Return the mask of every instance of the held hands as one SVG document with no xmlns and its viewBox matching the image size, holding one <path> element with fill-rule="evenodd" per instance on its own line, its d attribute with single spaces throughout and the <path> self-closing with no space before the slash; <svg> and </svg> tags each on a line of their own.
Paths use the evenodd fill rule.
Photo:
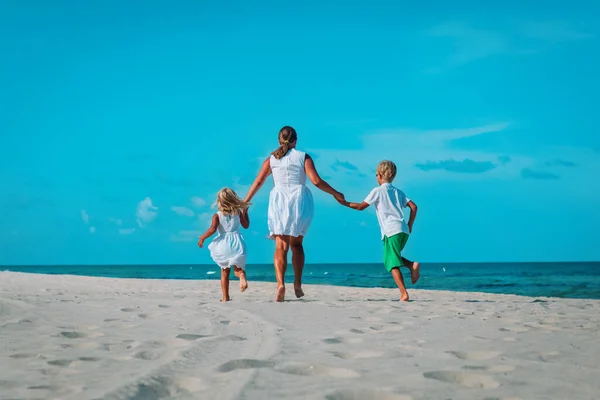
<svg viewBox="0 0 600 400">
<path fill-rule="evenodd" d="M 342 204 L 346 203 L 345 196 L 341 193 L 339 192 L 337 192 L 334 194 L 334 198 L 341 204 Z"/>
</svg>

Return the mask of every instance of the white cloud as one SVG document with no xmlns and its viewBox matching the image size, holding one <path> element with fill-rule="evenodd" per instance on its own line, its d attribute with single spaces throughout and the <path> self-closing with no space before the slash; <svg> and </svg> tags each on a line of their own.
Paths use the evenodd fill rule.
<svg viewBox="0 0 600 400">
<path fill-rule="evenodd" d="M 144 227 L 156 219 L 158 207 L 154 206 L 152 202 L 151 198 L 147 197 L 139 203 L 137 207 L 136 214 L 136 220 L 139 226 Z"/>
<path fill-rule="evenodd" d="M 203 233 L 202 231 L 188 230 L 182 230 L 175 234 L 171 234 L 170 239 L 171 241 L 182 242 L 192 242 L 197 241 L 199 236 Z"/>
<path fill-rule="evenodd" d="M 192 205 L 199 208 L 204 206 L 206 205 L 206 201 L 200 197 L 196 196 L 191 197 L 191 201 Z"/>
<path fill-rule="evenodd" d="M 172 206 L 171 209 L 174 212 L 179 215 L 184 216 L 192 217 L 195 215 L 194 211 L 188 208 L 180 206 Z"/>
<path fill-rule="evenodd" d="M 110 219 L 109 217 L 109 221 L 113 223 L 118 226 L 121 226 L 122 224 L 122 220 L 118 218 L 111 217 Z"/>
<path fill-rule="evenodd" d="M 87 224 L 89 223 L 89 216 L 85 210 L 81 210 L 81 217 L 84 223 Z"/>
<path fill-rule="evenodd" d="M 214 214 L 213 213 L 205 212 L 198 215 L 198 221 L 201 226 L 207 226 L 211 224 L 212 218 Z"/>
<path fill-rule="evenodd" d="M 93 234 L 94 233 L 96 232 L 96 228 L 93 226 L 92 225 L 89 229 L 89 232 Z"/>
<path fill-rule="evenodd" d="M 134 228 L 122 228 L 118 231 L 120 235 L 128 235 L 132 234 L 137 230 Z"/>
<path fill-rule="evenodd" d="M 537 53 L 557 44 L 567 42 L 588 39 L 596 36 L 585 32 L 574 24 L 567 21 L 522 21 L 505 25 L 501 28 L 481 29 L 462 22 L 450 21 L 432 27 L 424 31 L 424 37 L 432 39 L 436 42 L 446 41 L 448 45 L 448 52 L 438 64 L 426 69 L 425 73 L 439 73 L 446 69 L 457 67 L 476 60 L 498 55 L 511 56 L 519 56 Z M 436 56 L 442 53 L 436 48 Z"/>
</svg>

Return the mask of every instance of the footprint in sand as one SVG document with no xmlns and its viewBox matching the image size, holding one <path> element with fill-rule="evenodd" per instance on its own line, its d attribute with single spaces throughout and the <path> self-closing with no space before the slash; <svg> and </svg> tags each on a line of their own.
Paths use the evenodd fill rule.
<svg viewBox="0 0 600 400">
<path fill-rule="evenodd" d="M 252 359 L 237 359 L 226 362 L 217 368 L 221 372 L 230 372 L 239 369 L 249 369 L 268 368 L 272 368 L 274 365 L 274 363 L 269 361 Z"/>
<path fill-rule="evenodd" d="M 383 356 L 384 352 L 376 351 L 365 350 L 361 350 L 353 353 L 335 352 L 330 352 L 335 356 L 345 360 L 356 359 L 377 358 Z"/>
<path fill-rule="evenodd" d="M 142 351 L 135 354 L 134 357 L 138 359 L 147 360 L 154 360 L 160 358 L 161 354 L 161 353 L 154 351 Z"/>
<path fill-rule="evenodd" d="M 189 334 L 180 334 L 176 336 L 176 338 L 185 340 L 189 340 L 191 341 L 206 337 L 210 337 L 212 335 L 207 335 Z"/>
<path fill-rule="evenodd" d="M 17 359 L 22 359 L 33 358 L 37 357 L 36 355 L 23 353 L 17 353 L 9 356 L 10 358 Z"/>
<path fill-rule="evenodd" d="M 512 327 L 502 328 L 497 329 L 502 332 L 506 332 L 521 333 L 527 332 L 531 329 L 525 327 L 513 326 Z"/>
<path fill-rule="evenodd" d="M 90 336 L 83 332 L 71 331 L 66 331 L 58 333 L 61 338 L 62 337 L 66 338 L 71 339 L 88 338 L 86 337 Z"/>
<path fill-rule="evenodd" d="M 426 372 L 422 375 L 428 379 L 438 380 L 442 382 L 458 384 L 466 388 L 491 389 L 499 388 L 500 383 L 495 380 L 491 377 L 486 375 L 466 372 L 450 371 L 432 371 L 430 372 Z"/>
<path fill-rule="evenodd" d="M 373 400 L 414 400 L 411 396 L 391 393 L 375 390 L 340 390 L 329 394 L 325 396 L 325 400 L 362 400 L 366 399 Z"/>
<path fill-rule="evenodd" d="M 52 360 L 47 362 L 48 365 L 64 367 L 68 366 L 73 362 L 70 360 L 66 360 L 62 359 L 64 360 Z"/>
<path fill-rule="evenodd" d="M 326 338 L 322 340 L 324 343 L 329 344 L 333 344 L 352 343 L 360 343 L 364 340 L 360 338 L 347 338 L 347 339 L 339 337 L 333 337 L 331 338 Z"/>
<path fill-rule="evenodd" d="M 503 353 L 496 351 L 472 351 L 468 352 L 456 351 L 447 351 L 448 354 L 451 354 L 458 358 L 463 360 L 474 361 L 483 361 L 492 359 L 497 357 Z"/>
<path fill-rule="evenodd" d="M 165 305 L 161 304 L 157 306 L 160 308 L 170 308 L 170 307 L 169 305 Z"/>
<path fill-rule="evenodd" d="M 102 358 L 94 357 L 80 357 L 79 359 L 80 361 L 91 362 L 100 361 L 101 359 Z"/>
<path fill-rule="evenodd" d="M 508 373 L 513 371 L 517 368 L 516 367 L 512 365 L 503 365 L 483 366 L 471 366 L 467 365 L 462 368 L 466 370 L 477 371 L 481 371 L 489 373 Z"/>
<path fill-rule="evenodd" d="M 282 373 L 303 376 L 326 376 L 340 378 L 357 378 L 361 376 L 355 371 L 349 369 L 332 367 L 324 365 L 318 365 L 296 362 L 286 363 L 276 366 L 274 370 Z"/>
<path fill-rule="evenodd" d="M 128 308 L 121 308 L 120 310 L 123 312 L 133 312 L 137 310 L 134 308 L 126 307 Z"/>
</svg>

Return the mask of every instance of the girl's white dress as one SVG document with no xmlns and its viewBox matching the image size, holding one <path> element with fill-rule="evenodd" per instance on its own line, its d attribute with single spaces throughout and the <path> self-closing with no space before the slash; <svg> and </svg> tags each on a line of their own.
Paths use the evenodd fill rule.
<svg viewBox="0 0 600 400">
<path fill-rule="evenodd" d="M 314 210 L 313 198 L 310 190 L 306 185 L 306 175 L 304 167 L 306 153 L 292 148 L 285 156 L 278 160 L 274 156 L 270 156 L 270 165 L 274 183 L 274 187 L 270 194 L 268 217 L 269 236 L 272 240 L 274 235 L 288 235 L 294 237 L 305 236 L 312 221 Z"/>
<path fill-rule="evenodd" d="M 218 232 L 217 236 L 208 246 L 211 256 L 215 263 L 224 269 L 235 265 L 240 268 L 245 270 L 246 262 L 246 247 L 244 239 L 240 231 L 240 217 L 238 214 L 232 215 L 224 215 L 220 210 L 217 214 L 219 219 L 219 224 L 217 228 Z"/>
</svg>

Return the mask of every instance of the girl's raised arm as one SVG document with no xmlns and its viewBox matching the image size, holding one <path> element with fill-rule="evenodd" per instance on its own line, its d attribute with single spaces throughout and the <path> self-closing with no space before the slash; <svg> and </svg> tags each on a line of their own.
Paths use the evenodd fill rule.
<svg viewBox="0 0 600 400">
<path fill-rule="evenodd" d="M 219 219 L 218 214 L 215 213 L 212 218 L 211 225 L 208 229 L 203 235 L 199 237 L 198 246 L 202 248 L 205 240 L 213 235 L 217 230 L 219 223 Z"/>
<path fill-rule="evenodd" d="M 244 200 L 246 202 L 250 202 L 254 196 L 258 191 L 264 184 L 266 180 L 271 173 L 270 162 L 270 158 L 267 158 L 264 162 L 254 182 L 250 188 Z"/>
<path fill-rule="evenodd" d="M 306 153 L 304 167 L 307 175 L 312 183 L 319 189 L 334 196 L 338 201 L 345 201 L 344 195 L 331 187 L 326 181 L 321 178 L 316 170 L 313 159 Z"/>
</svg>

